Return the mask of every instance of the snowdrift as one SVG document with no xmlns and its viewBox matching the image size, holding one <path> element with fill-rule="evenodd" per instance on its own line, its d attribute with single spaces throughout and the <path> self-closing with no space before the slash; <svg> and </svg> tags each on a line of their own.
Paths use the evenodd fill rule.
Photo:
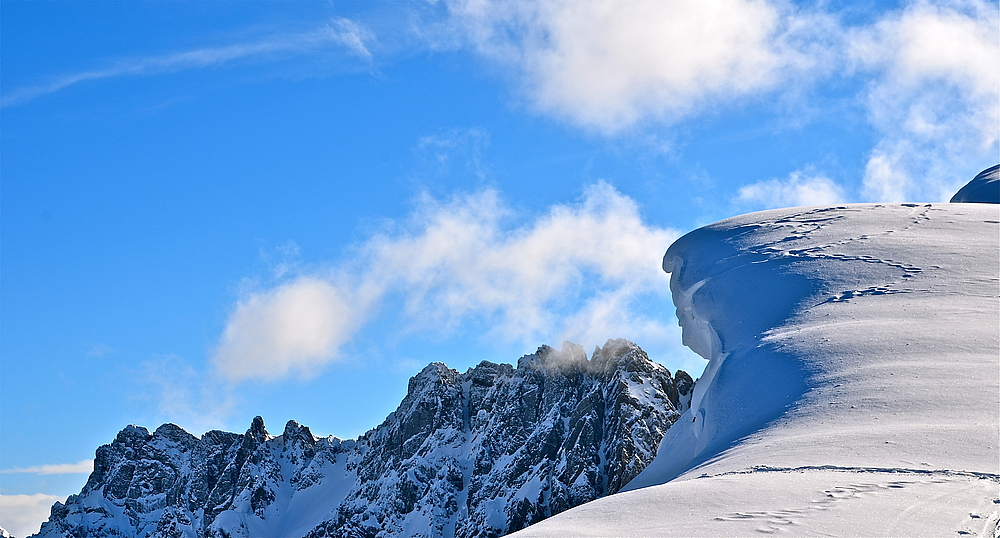
<svg viewBox="0 0 1000 538">
<path fill-rule="evenodd" d="M 1000 495 L 1000 207 L 983 204 L 854 204 L 845 206 L 783 209 L 738 216 L 691 232 L 674 243 L 663 258 L 686 344 L 710 361 L 695 389 L 691 406 L 662 440 L 656 459 L 622 492 L 575 508 L 523 530 L 514 536 L 735 536 L 786 531 L 794 535 L 997 536 Z"/>
</svg>

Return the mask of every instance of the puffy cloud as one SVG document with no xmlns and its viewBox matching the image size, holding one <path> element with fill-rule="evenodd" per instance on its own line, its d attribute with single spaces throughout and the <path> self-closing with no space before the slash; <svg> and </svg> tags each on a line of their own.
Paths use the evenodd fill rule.
<svg viewBox="0 0 1000 538">
<path fill-rule="evenodd" d="M 307 376 L 313 373 L 314 369 L 332 360 L 340 347 L 364 319 L 364 304 L 351 303 L 350 294 L 326 281 L 312 276 L 302 276 L 271 290 L 251 295 L 239 303 L 229 318 L 222 338 L 214 357 L 216 367 L 230 380 L 280 377 L 294 371 Z"/>
<path fill-rule="evenodd" d="M 14 536 L 22 537 L 37 533 L 42 522 L 48 518 L 51 506 L 58 501 L 63 502 L 67 498 L 51 495 L 41 494 L 25 495 L 0 495 L 0 525 Z"/>
<path fill-rule="evenodd" d="M 532 344 L 570 339 L 589 344 L 601 343 L 610 336 L 626 334 L 631 338 L 669 339 L 670 330 L 640 313 L 635 304 L 644 296 L 666 293 L 666 276 L 659 268 L 661 254 L 679 233 L 645 225 L 636 203 L 604 182 L 589 186 L 579 204 L 557 204 L 538 217 L 516 226 L 513 211 L 504 204 L 496 190 L 487 190 L 442 201 L 425 196 L 409 219 L 357 246 L 358 259 L 330 271 L 336 278 L 317 274 L 299 277 L 272 289 L 258 292 L 241 301 L 231 316 L 215 357 L 216 366 L 230 379 L 277 379 L 292 371 L 312 373 L 337 356 L 338 350 L 389 296 L 401 298 L 402 311 L 397 313 L 409 329 L 446 333 L 466 323 L 484 323 L 488 337 Z"/>
<path fill-rule="evenodd" d="M 5 469 L 0 472 L 5 473 L 27 473 L 43 475 L 58 474 L 90 473 L 93 469 L 93 460 L 82 460 L 76 463 L 58 464 L 52 464 L 22 468 Z"/>
<path fill-rule="evenodd" d="M 882 137 L 870 154 L 864 181 L 864 196 L 875 201 L 945 200 L 982 168 L 995 162 L 1000 116 L 1000 35 L 995 4 L 976 1 L 935 3 L 919 2 L 886 17 L 873 26 L 855 31 L 851 37 L 849 55 L 863 69 L 875 72 L 868 89 L 867 104 L 871 121 Z"/>
<path fill-rule="evenodd" d="M 804 8 L 775 0 L 571 0 L 502 2 L 498 0 L 447 0 L 449 22 L 458 37 L 449 42 L 464 44 L 513 74 L 526 98 L 539 111 L 612 136 L 636 125 L 668 124 L 730 104 L 767 95 L 779 100 L 795 101 L 828 77 L 863 86 L 860 104 L 867 112 L 878 138 L 869 153 L 861 194 L 869 200 L 944 200 L 980 169 L 995 163 L 1000 117 L 1000 50 L 996 4 L 979 0 L 916 1 L 852 26 L 835 12 Z"/>
<path fill-rule="evenodd" d="M 778 4 L 762 0 L 573 0 L 504 2 L 492 0 L 454 0 L 447 3 L 454 22 L 467 41 L 488 58 L 513 66 L 522 78 L 528 98 L 543 111 L 563 117 L 579 125 L 614 133 L 648 117 L 671 121 L 718 100 L 729 100 L 771 89 L 789 78 L 792 71 L 812 65 L 814 59 L 798 49 L 808 49 L 812 36 L 802 42 L 803 31 L 812 32 L 795 14 L 783 13 Z"/>
<path fill-rule="evenodd" d="M 610 301 L 627 312 L 629 300 L 637 294 L 659 290 L 666 280 L 657 267 L 660 254 L 678 234 L 674 231 L 648 227 L 642 222 L 636 203 L 604 182 L 588 187 L 580 204 L 555 206 L 534 221 L 520 227 L 504 228 L 502 219 L 510 213 L 492 190 L 442 203 L 426 199 L 406 233 L 375 238 L 367 245 L 379 281 L 388 282 L 406 298 L 406 309 L 414 320 L 424 320 L 440 327 L 453 326 L 471 316 L 485 316 L 495 324 L 494 333 L 509 340 L 529 342 L 540 337 L 577 336 L 578 328 L 566 321 L 590 311 L 596 317 Z"/>
<path fill-rule="evenodd" d="M 843 188 L 825 176 L 819 175 L 806 176 L 799 172 L 794 172 L 786 179 L 774 179 L 757 182 L 740 188 L 736 199 L 737 205 L 752 207 L 756 209 L 769 209 L 773 208 L 833 204 L 845 202 Z"/>
</svg>

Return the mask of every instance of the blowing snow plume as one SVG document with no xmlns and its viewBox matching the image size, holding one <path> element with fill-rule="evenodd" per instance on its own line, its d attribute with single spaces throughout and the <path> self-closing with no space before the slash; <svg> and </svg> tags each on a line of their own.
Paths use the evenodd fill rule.
<svg viewBox="0 0 1000 538">
<path fill-rule="evenodd" d="M 668 285 L 660 270 L 658 253 L 680 234 L 643 223 L 636 203 L 603 181 L 587 188 L 580 203 L 553 205 L 544 214 L 517 225 L 513 212 L 493 189 L 442 201 L 424 196 L 408 219 L 390 227 L 357 246 L 355 259 L 308 274 L 296 275 L 273 288 L 252 292 L 242 299 L 231 314 L 214 357 L 215 366 L 228 380 L 278 379 L 294 372 L 307 377 L 340 356 L 339 350 L 369 322 L 390 297 L 399 299 L 399 310 L 380 313 L 402 319 L 400 333 L 427 332 L 452 336 L 472 328 L 490 338 L 519 343 L 571 340 L 592 345 L 616 333 L 661 344 L 673 339 L 673 332 L 658 317 L 643 314 L 642 299 L 663 296 Z"/>
</svg>

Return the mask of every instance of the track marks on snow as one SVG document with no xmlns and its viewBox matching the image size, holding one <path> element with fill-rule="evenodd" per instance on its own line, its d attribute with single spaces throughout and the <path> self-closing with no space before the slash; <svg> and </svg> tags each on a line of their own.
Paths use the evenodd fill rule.
<svg viewBox="0 0 1000 538">
<path fill-rule="evenodd" d="M 710 475 L 702 475 L 698 479 L 732 475 L 740 475 L 760 473 L 803 473 L 829 471 L 850 473 L 852 479 L 826 489 L 816 491 L 815 498 L 802 507 L 755 511 L 739 511 L 712 518 L 716 521 L 754 523 L 756 532 L 763 534 L 802 534 L 812 514 L 837 508 L 841 503 L 874 497 L 918 486 L 934 484 L 948 484 L 956 481 L 985 480 L 1000 484 L 1000 475 L 965 471 L 867 467 L 811 466 L 790 468 L 757 466 L 748 469 Z M 989 535 L 989 529 L 996 526 L 997 513 L 989 514 L 969 511 L 967 524 L 955 531 L 957 536 L 976 536 Z M 959 490 L 952 490 L 934 497 L 925 498 L 900 510 L 890 527 L 895 527 L 909 516 L 920 513 L 922 509 L 943 497 L 959 494 Z"/>
<path fill-rule="evenodd" d="M 820 303 L 845 302 L 862 297 L 906 293 L 918 291 L 905 285 L 926 269 L 909 263 L 862 254 L 852 254 L 845 252 L 861 247 L 875 237 L 900 233 L 931 220 L 931 212 L 936 210 L 929 204 L 899 204 L 899 208 L 907 212 L 904 225 L 856 235 L 830 242 L 794 248 L 796 244 L 800 245 L 821 230 L 847 217 L 849 213 L 884 208 L 883 204 L 876 204 L 869 208 L 840 206 L 812 209 L 773 220 L 769 224 L 778 227 L 790 227 L 786 237 L 756 251 L 769 258 L 794 258 L 813 261 L 830 260 L 840 262 L 855 262 L 880 265 L 898 272 L 899 276 L 869 287 L 837 291 Z"/>
</svg>

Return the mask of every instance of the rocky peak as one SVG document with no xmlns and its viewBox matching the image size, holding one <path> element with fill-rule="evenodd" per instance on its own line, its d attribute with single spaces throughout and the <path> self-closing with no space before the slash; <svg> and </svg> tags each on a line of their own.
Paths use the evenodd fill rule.
<svg viewBox="0 0 1000 538">
<path fill-rule="evenodd" d="M 251 427 L 247 431 L 245 435 L 260 444 L 270 437 L 265 427 L 263 419 L 261 416 L 255 416 L 252 421 Z"/>
<path fill-rule="evenodd" d="M 315 437 L 308 428 L 291 419 L 278 437 L 269 436 L 261 417 L 255 417 L 245 434 L 210 431 L 199 438 L 170 423 L 152 432 L 138 426 L 125 427 L 111 444 L 98 447 L 94 470 L 82 492 L 55 506 L 39 535 L 49 538 L 92 537 L 248 538 L 261 536 L 364 537 L 407 535 L 472 538 L 500 536 L 597 497 L 617 492 L 654 458 L 661 438 L 689 400 L 693 382 L 683 371 L 675 374 L 650 360 L 638 346 L 626 340 L 610 340 L 588 358 L 582 347 L 566 342 L 559 351 L 546 345 L 519 360 L 517 367 L 484 361 L 462 374 L 441 363 L 431 363 L 409 381 L 407 396 L 383 423 L 356 440 Z"/>
<path fill-rule="evenodd" d="M 315 444 L 316 440 L 308 427 L 300 425 L 296 420 L 289 420 L 286 424 L 282 436 L 283 443 L 290 444 L 298 443 L 305 444 Z"/>
<path fill-rule="evenodd" d="M 173 444 L 177 446 L 183 450 L 187 449 L 198 441 L 198 438 L 174 424 L 170 423 L 166 423 L 158 427 L 153 433 L 148 442 L 159 445 Z"/>
<path fill-rule="evenodd" d="M 135 425 L 128 425 L 117 434 L 115 441 L 115 443 L 131 447 L 140 446 L 146 442 L 152 436 L 147 428 Z"/>
<path fill-rule="evenodd" d="M 681 370 L 675 371 L 674 380 L 678 396 L 678 409 L 683 412 L 690 408 L 690 403 L 692 398 L 695 382 L 689 374 Z"/>
<path fill-rule="evenodd" d="M 586 353 L 582 346 L 569 342 L 564 342 L 561 349 L 557 350 L 547 345 L 540 346 L 535 353 L 521 357 L 518 361 L 517 368 L 522 369 L 548 370 L 569 375 L 586 371 L 588 366 L 588 362 Z"/>
</svg>

